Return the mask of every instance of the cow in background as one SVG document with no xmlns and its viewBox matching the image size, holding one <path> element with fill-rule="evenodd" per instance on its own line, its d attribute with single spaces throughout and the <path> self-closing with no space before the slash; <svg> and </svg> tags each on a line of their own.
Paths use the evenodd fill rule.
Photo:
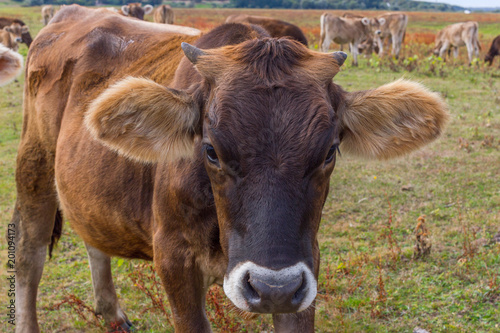
<svg viewBox="0 0 500 333">
<path fill-rule="evenodd" d="M 54 7 L 51 5 L 46 5 L 41 8 L 41 12 L 43 20 L 44 25 L 46 26 L 52 18 L 54 15 Z"/>
<path fill-rule="evenodd" d="M 374 35 L 368 37 L 359 44 L 358 49 L 359 53 L 365 53 L 365 55 L 369 55 L 374 52 L 378 54 L 379 52 L 380 36 L 375 31 Z M 347 12 L 342 15 L 342 17 L 347 18 L 363 18 L 364 16 Z M 380 22 L 375 18 L 370 19 L 370 23 L 375 26 L 380 26 Z M 343 44 L 340 45 L 340 50 L 343 51 Z"/>
<path fill-rule="evenodd" d="M 1 44 L 0 45 L 0 86 L 4 85 L 8 83 L 14 79 L 22 72 L 23 64 L 23 57 L 18 53 L 12 50 Z"/>
<path fill-rule="evenodd" d="M 133 17 L 142 20 L 144 20 L 144 15 L 149 14 L 154 11 L 153 10 L 153 6 L 149 5 L 145 5 L 143 8 L 140 3 L 129 3 L 131 4 L 123 5 L 121 9 L 123 15 Z"/>
<path fill-rule="evenodd" d="M 298 41 L 307 47 L 308 45 L 307 39 L 301 29 L 297 26 L 293 24 L 280 20 L 268 17 L 247 15 L 245 14 L 241 14 L 237 15 L 231 15 L 226 19 L 225 23 L 242 23 L 253 24 L 261 26 L 269 33 L 271 37 L 279 38 L 280 37 L 290 37 L 290 38 Z"/>
<path fill-rule="evenodd" d="M 160 5 L 159 7 L 155 9 L 154 14 L 154 22 L 156 23 L 160 23 L 173 24 L 174 22 L 174 12 L 171 7 L 170 5 Z"/>
<path fill-rule="evenodd" d="M 19 47 L 18 43 L 22 42 L 22 34 L 28 31 L 28 26 L 22 26 L 18 23 L 14 23 L 9 26 L 5 26 L 0 32 L 0 43 L 16 52 Z"/>
<path fill-rule="evenodd" d="M 319 44 L 320 48 L 323 52 L 327 52 L 332 41 L 338 44 L 344 44 L 349 43 L 350 49 L 353 56 L 353 65 L 356 66 L 358 65 L 357 57 L 359 53 L 359 45 L 365 40 L 372 38 L 372 36 L 380 33 L 378 20 L 371 20 L 366 17 L 361 18 L 357 17 L 340 17 L 332 15 L 328 13 L 323 13 L 320 19 L 321 32 Z"/>
<path fill-rule="evenodd" d="M 435 47 L 433 51 L 434 54 L 443 57 L 445 52 L 452 48 L 453 48 L 454 59 L 458 57 L 458 48 L 465 45 L 467 47 L 469 64 L 472 62 L 473 54 L 474 52 L 478 56 L 481 48 L 478 36 L 478 23 L 474 21 L 456 23 L 443 28 L 436 36 L 435 43 Z"/>
<path fill-rule="evenodd" d="M 500 55 L 500 35 L 494 39 L 488 52 L 486 55 L 484 60 L 491 66 L 493 62 L 495 56 Z"/>
<path fill-rule="evenodd" d="M 2 29 L 6 26 L 9 26 L 13 24 L 13 23 L 17 23 L 22 26 L 26 26 L 26 24 L 21 20 L 14 18 L 0 17 L 0 29 Z M 24 33 L 22 33 L 22 42 L 28 46 L 28 48 L 29 48 L 32 42 L 32 38 L 28 30 Z"/>
<path fill-rule="evenodd" d="M 379 48 L 379 55 L 383 55 L 383 48 L 386 40 L 392 41 L 392 55 L 398 60 L 400 53 L 405 36 L 408 20 L 408 16 L 403 13 L 387 13 L 377 17 L 380 23 L 380 31 L 381 29 Z"/>
</svg>

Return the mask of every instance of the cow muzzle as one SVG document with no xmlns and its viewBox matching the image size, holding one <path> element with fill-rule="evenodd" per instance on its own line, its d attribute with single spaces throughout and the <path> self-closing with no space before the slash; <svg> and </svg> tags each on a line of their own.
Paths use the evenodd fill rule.
<svg viewBox="0 0 500 333">
<path fill-rule="evenodd" d="M 376 35 L 380 35 L 381 34 L 381 30 L 377 30 L 375 33 Z"/>
<path fill-rule="evenodd" d="M 22 38 L 18 37 L 14 40 L 18 43 L 22 42 Z"/>
<path fill-rule="evenodd" d="M 308 308 L 316 297 L 317 289 L 317 282 L 312 272 L 305 264 L 301 262 L 294 265 L 277 270 L 270 269 L 257 265 L 249 261 L 238 265 L 228 274 L 224 277 L 224 290 L 226 294 L 237 307 L 245 311 L 260 313 L 286 313 L 299 312 Z"/>
</svg>

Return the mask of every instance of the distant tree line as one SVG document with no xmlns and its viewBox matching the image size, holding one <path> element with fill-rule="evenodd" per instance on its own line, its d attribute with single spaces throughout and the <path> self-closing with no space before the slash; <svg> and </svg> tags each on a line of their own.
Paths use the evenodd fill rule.
<svg viewBox="0 0 500 333">
<path fill-rule="evenodd" d="M 465 8 L 441 3 L 405 0 L 231 0 L 229 5 L 224 6 L 235 8 L 271 8 L 312 9 L 340 9 L 349 10 L 382 9 L 394 11 L 404 10 L 405 11 L 461 11 Z M 163 0 L 68 0 L 13 0 L 19 2 L 23 2 L 23 5 L 30 6 L 40 6 L 46 4 L 51 4 L 58 5 L 75 3 L 80 5 L 89 6 L 94 6 L 98 4 L 118 6 L 133 2 L 141 2 L 145 4 L 157 5 L 162 4 Z M 193 2 L 201 2 L 201 0 L 193 0 Z"/>
<path fill-rule="evenodd" d="M 459 11 L 465 9 L 461 7 L 440 3 L 405 0 L 231 0 L 232 7 L 241 8 L 291 8 L 296 9 L 300 8 L 305 9 L 336 9 L 355 10 L 374 9 L 418 11 Z"/>
</svg>

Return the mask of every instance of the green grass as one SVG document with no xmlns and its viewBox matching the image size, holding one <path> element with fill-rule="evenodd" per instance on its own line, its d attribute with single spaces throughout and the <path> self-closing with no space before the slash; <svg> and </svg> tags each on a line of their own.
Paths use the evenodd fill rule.
<svg viewBox="0 0 500 333">
<path fill-rule="evenodd" d="M 500 228 L 500 71 L 497 60 L 492 69 L 479 62 L 471 68 L 465 65 L 464 50 L 456 62 L 445 63 L 426 54 L 429 47 L 409 44 L 404 51 L 407 63 L 360 56 L 360 67 L 354 68 L 347 62 L 334 81 L 350 91 L 372 88 L 402 77 L 418 81 L 444 95 L 451 111 L 451 120 L 445 133 L 440 139 L 421 150 L 403 158 L 385 162 L 365 161 L 345 156 L 340 157 L 331 179 L 330 192 L 324 208 L 319 237 L 322 260 L 316 309 L 316 327 L 318 332 L 411 332 L 416 325 L 433 332 L 500 332 L 500 245 L 490 241 Z M 38 315 L 43 332 L 102 332 L 103 328 L 94 322 L 90 313 L 86 312 L 87 320 L 81 318 L 70 304 L 62 302 L 70 295 L 74 295 L 92 307 L 93 300 L 88 263 L 83 243 L 67 224 L 53 258 L 47 262 L 39 289 Z M 14 172 L 16 151 L 21 128 L 23 77 L 0 90 L 0 233 L 4 234 L 13 211 L 15 198 Z M 173 332 L 172 328 L 159 310 L 151 310 L 151 301 L 131 280 L 141 272 L 140 280 L 152 289 L 156 284 L 147 278 L 147 268 L 139 268 L 141 262 L 113 258 L 113 272 L 118 293 L 123 308 L 140 332 Z M 213 304 L 224 303 L 220 289 L 213 289 L 208 307 L 215 331 L 231 325 L 240 325 L 250 332 L 271 330 L 269 315 L 249 320 L 239 318 L 233 310 L 217 311 Z M 428 257 L 419 259 L 413 258 L 417 217 L 425 215 L 432 249 Z M 29 24 L 33 37 L 42 28 L 38 8 L 0 8 L 0 16 L 16 14 Z M 0 237 L 1 276 L 5 276 L 6 247 L 5 238 Z M 0 304 L 6 304 L 6 283 L 0 283 Z M 426 26 L 426 22 L 412 21 L 414 29 Z M 415 55 L 418 59 L 414 69 L 407 60 Z M 10 331 L 2 317 L 0 332 Z M 403 192 L 402 187 L 409 185 L 412 190 Z M 24 45 L 20 50 L 25 56 L 27 51 Z M 205 15 L 215 15 L 212 10 Z"/>
</svg>

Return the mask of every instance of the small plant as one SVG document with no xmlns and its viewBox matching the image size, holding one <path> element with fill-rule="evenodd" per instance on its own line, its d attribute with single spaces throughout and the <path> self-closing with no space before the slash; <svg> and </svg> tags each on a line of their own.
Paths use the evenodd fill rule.
<svg viewBox="0 0 500 333">
<path fill-rule="evenodd" d="M 86 304 L 79 298 L 75 294 L 66 295 L 62 301 L 50 307 L 50 310 L 59 310 L 62 305 L 68 305 L 73 311 L 77 313 L 80 318 L 86 323 L 91 326 L 102 329 L 103 325 L 101 320 L 101 316 L 97 315 L 92 307 Z"/>
<path fill-rule="evenodd" d="M 417 225 L 415 229 L 416 242 L 414 249 L 414 259 L 422 258 L 428 256 L 430 253 L 432 245 L 429 236 L 429 232 L 426 226 L 425 222 L 426 216 L 422 214 L 417 220 Z"/>
</svg>

